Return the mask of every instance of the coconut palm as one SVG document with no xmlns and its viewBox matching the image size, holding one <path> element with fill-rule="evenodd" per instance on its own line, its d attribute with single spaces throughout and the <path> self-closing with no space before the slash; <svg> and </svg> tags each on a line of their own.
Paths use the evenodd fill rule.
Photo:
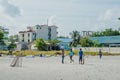
<svg viewBox="0 0 120 80">
<path fill-rule="evenodd" d="M 71 36 L 73 40 L 70 44 L 70 46 L 74 46 L 75 47 L 79 44 L 80 38 L 80 32 L 78 31 L 72 31 L 72 33 L 70 33 Z"/>
<path fill-rule="evenodd" d="M 120 20 L 120 17 L 117 19 Z"/>
</svg>

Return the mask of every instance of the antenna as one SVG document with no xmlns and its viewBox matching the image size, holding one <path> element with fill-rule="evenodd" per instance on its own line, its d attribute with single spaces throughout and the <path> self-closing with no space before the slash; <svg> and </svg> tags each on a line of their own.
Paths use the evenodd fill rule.
<svg viewBox="0 0 120 80">
<path fill-rule="evenodd" d="M 49 19 L 47 19 L 47 27 L 48 25 Z"/>
</svg>

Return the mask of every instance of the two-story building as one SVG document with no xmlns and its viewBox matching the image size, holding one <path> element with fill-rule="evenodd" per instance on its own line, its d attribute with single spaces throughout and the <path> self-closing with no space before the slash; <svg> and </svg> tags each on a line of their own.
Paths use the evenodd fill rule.
<svg viewBox="0 0 120 80">
<path fill-rule="evenodd" d="M 24 42 L 28 43 L 33 41 L 39 38 L 41 38 L 45 40 L 50 40 L 58 38 L 57 37 L 57 27 L 55 26 L 41 25 L 34 25 L 36 26 L 28 27 L 26 28 L 29 30 L 25 31 L 20 31 L 19 34 L 19 42 Z"/>
<path fill-rule="evenodd" d="M 82 31 L 81 34 L 82 37 L 87 37 L 93 34 L 95 32 L 91 31 Z"/>
</svg>

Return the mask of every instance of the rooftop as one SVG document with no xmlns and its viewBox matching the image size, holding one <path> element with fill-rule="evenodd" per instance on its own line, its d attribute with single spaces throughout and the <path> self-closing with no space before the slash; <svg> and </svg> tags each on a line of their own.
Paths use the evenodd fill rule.
<svg viewBox="0 0 120 80">
<path fill-rule="evenodd" d="M 91 37 L 90 39 L 95 41 L 95 40 L 102 44 L 107 43 L 113 44 L 113 43 L 117 44 L 115 43 L 119 44 L 118 43 L 120 44 L 120 35 L 118 36 L 109 36 L 97 37 Z"/>
<path fill-rule="evenodd" d="M 66 42 L 67 43 L 72 42 L 72 39 L 70 38 L 58 38 L 56 39 L 62 42 Z"/>
</svg>

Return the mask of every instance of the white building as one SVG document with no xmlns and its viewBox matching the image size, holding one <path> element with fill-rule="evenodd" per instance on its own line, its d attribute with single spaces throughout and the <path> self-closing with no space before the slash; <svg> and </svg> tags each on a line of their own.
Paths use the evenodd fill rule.
<svg viewBox="0 0 120 80">
<path fill-rule="evenodd" d="M 85 37 L 89 36 L 93 34 L 93 31 L 82 31 L 81 34 L 84 38 Z"/>
<path fill-rule="evenodd" d="M 19 34 L 19 42 L 31 42 L 35 40 L 36 38 L 33 36 L 37 34 L 36 33 L 32 31 L 20 31 Z"/>
<path fill-rule="evenodd" d="M 39 38 L 41 38 L 45 40 L 49 40 L 57 38 L 57 27 L 55 26 L 41 25 L 36 25 L 32 27 L 28 27 L 28 30 L 26 31 L 20 31 L 19 34 L 19 41 L 22 42 L 27 42 L 28 43 L 33 41 Z"/>
</svg>

